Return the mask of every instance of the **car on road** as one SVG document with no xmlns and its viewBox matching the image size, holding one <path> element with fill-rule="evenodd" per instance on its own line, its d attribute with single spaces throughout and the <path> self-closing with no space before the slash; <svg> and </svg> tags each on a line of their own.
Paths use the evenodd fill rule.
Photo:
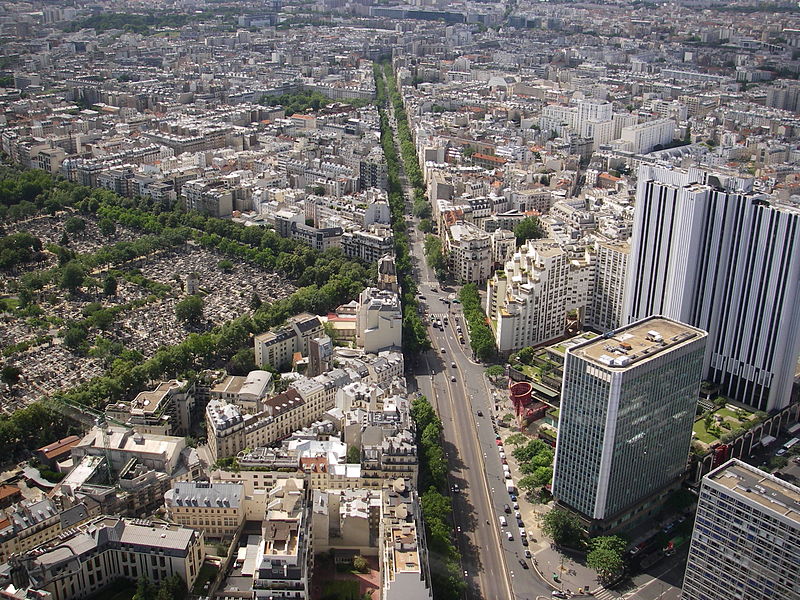
<svg viewBox="0 0 800 600">
<path fill-rule="evenodd" d="M 468 572 L 469 571 L 464 570 L 464 577 L 467 578 L 469 577 Z"/>
<path fill-rule="evenodd" d="M 460 490 L 458 484 L 454 484 L 452 488 L 452 489 L 454 493 L 458 493 Z"/>
<path fill-rule="evenodd" d="M 552 597 L 557 598 L 564 599 L 568 599 L 569 597 L 565 592 L 561 592 L 561 591 L 556 590 L 552 592 Z"/>
<path fill-rule="evenodd" d="M 511 509 L 508 504 L 504 504 L 504 512 L 508 514 L 512 513 L 511 512 Z"/>
<path fill-rule="evenodd" d="M 450 382 L 456 382 L 456 377 L 453 375 L 450 380 L 452 381 Z"/>
<path fill-rule="evenodd" d="M 443 347 L 441 347 L 440 350 L 441 353 L 446 353 L 446 349 Z"/>
<path fill-rule="evenodd" d="M 502 447 L 502 440 L 498 437 L 496 439 L 496 444 L 498 447 Z"/>
<path fill-rule="evenodd" d="M 526 547 L 529 545 L 527 538 L 523 537 L 521 540 L 522 545 Z"/>
<path fill-rule="evenodd" d="M 530 550 L 526 549 L 524 552 L 524 555 L 525 557 L 530 559 L 532 556 Z"/>
<path fill-rule="evenodd" d="M 505 527 L 507 526 L 507 522 L 506 517 L 501 515 L 499 518 L 499 520 L 501 527 Z"/>
<path fill-rule="evenodd" d="M 522 519 L 518 517 L 517 518 L 517 523 L 521 530 L 524 526 L 524 523 Z"/>
<path fill-rule="evenodd" d="M 515 518 L 517 519 L 521 519 L 521 514 L 517 509 L 514 514 Z"/>
<path fill-rule="evenodd" d="M 457 366 L 455 362 L 451 362 L 451 368 L 457 368 Z"/>
<path fill-rule="evenodd" d="M 520 558 L 519 561 L 519 562 L 523 569 L 528 569 L 529 567 L 527 563 L 524 559 Z"/>
<path fill-rule="evenodd" d="M 511 500 L 513 501 L 513 507 L 516 511 L 517 510 L 519 509 L 519 505 L 515 500 Z"/>
<path fill-rule="evenodd" d="M 437 288 L 433 287 L 431 287 L 431 292 L 437 292 Z"/>
<path fill-rule="evenodd" d="M 507 538 L 509 541 L 513 541 L 513 534 L 509 531 L 507 532 L 506 533 Z"/>
<path fill-rule="evenodd" d="M 464 345 L 465 341 L 463 337 L 459 337 L 459 341 L 462 345 L 463 343 Z"/>
<path fill-rule="evenodd" d="M 477 413 L 476 413 L 478 417 L 483 417 L 483 414 L 481 410 L 477 410 Z"/>
</svg>

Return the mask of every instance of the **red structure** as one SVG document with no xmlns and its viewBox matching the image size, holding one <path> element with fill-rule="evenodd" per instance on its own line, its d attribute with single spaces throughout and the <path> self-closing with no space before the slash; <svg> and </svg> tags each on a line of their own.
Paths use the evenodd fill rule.
<svg viewBox="0 0 800 600">
<path fill-rule="evenodd" d="M 729 445 L 723 444 L 714 449 L 714 454 L 713 469 L 720 465 L 724 463 L 730 456 L 730 449 Z"/>
<path fill-rule="evenodd" d="M 511 385 L 509 389 L 510 397 L 514 407 L 515 412 L 517 416 L 524 414 L 526 408 L 531 402 L 531 398 L 532 386 L 530 382 L 524 381 L 520 381 Z"/>
</svg>

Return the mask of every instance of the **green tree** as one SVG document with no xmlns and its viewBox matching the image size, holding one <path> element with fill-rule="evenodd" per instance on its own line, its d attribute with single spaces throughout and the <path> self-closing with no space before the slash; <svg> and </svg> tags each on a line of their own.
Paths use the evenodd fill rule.
<svg viewBox="0 0 800 600">
<path fill-rule="evenodd" d="M 574 514 L 562 509 L 554 508 L 543 516 L 542 521 L 542 531 L 557 544 L 578 547 L 583 544 L 585 536 L 585 530 L 580 520 Z"/>
<path fill-rule="evenodd" d="M 0 380 L 1 380 L 8 385 L 11 386 L 15 385 L 19 380 L 22 370 L 14 365 L 6 364 L 0 370 Z"/>
<path fill-rule="evenodd" d="M 98 227 L 100 231 L 104 236 L 109 237 L 113 236 L 116 232 L 116 226 L 114 222 L 109 218 L 101 218 L 98 223 Z"/>
<path fill-rule="evenodd" d="M 72 216 L 66 219 L 64 226 L 65 231 L 70 234 L 81 234 L 85 231 L 86 225 L 85 220 L 79 217 Z"/>
<path fill-rule="evenodd" d="M 103 283 L 103 293 L 107 296 L 116 296 L 118 287 L 118 283 L 117 278 L 113 275 L 109 274 L 104 278 Z"/>
<path fill-rule="evenodd" d="M 234 266 L 231 260 L 223 259 L 218 262 L 218 267 L 222 272 L 227 273 L 232 272 Z"/>
<path fill-rule="evenodd" d="M 505 442 L 507 444 L 505 445 L 520 446 L 527 444 L 529 440 L 529 438 L 523 434 L 519 433 L 515 433 L 508 437 Z"/>
<path fill-rule="evenodd" d="M 61 235 L 58 242 L 60 246 L 68 246 L 70 242 L 69 238 L 65 230 Z"/>
<path fill-rule="evenodd" d="M 202 297 L 198 295 L 192 295 L 178 302 L 175 307 L 176 320 L 190 324 L 197 324 L 202 320 L 203 316 L 204 303 Z"/>
<path fill-rule="evenodd" d="M 787 457 L 783 456 L 774 456 L 769 459 L 769 467 L 774 470 L 782 468 L 787 466 L 788 462 Z"/>
<path fill-rule="evenodd" d="M 361 460 L 361 456 L 360 447 L 353 445 L 348 448 L 347 455 L 346 459 L 348 464 L 360 464 Z"/>
<path fill-rule="evenodd" d="M 490 365 L 485 371 L 486 375 L 491 379 L 497 379 L 505 375 L 505 367 L 502 365 Z"/>
<path fill-rule="evenodd" d="M 431 220 L 427 218 L 422 218 L 419 223 L 419 230 L 427 234 L 431 233 L 433 230 L 433 226 Z"/>
<path fill-rule="evenodd" d="M 365 573 L 369 572 L 369 565 L 367 560 L 363 556 L 359 555 L 354 558 L 353 563 L 354 569 L 360 573 Z"/>
<path fill-rule="evenodd" d="M 624 566 L 624 561 L 623 557 L 627 544 L 625 540 L 618 536 L 602 536 L 593 538 L 589 542 L 590 550 L 586 557 L 587 565 L 598 573 L 601 579 L 607 580 L 621 572 Z"/>
<path fill-rule="evenodd" d="M 532 216 L 524 219 L 517 224 L 514 229 L 514 233 L 518 246 L 523 244 L 530 239 L 540 239 L 544 237 L 545 233 L 541 226 L 538 217 Z"/>
<path fill-rule="evenodd" d="M 92 314 L 91 320 L 95 326 L 102 330 L 106 330 L 114 321 L 114 313 L 111 311 L 106 309 L 102 309 Z"/>
<path fill-rule="evenodd" d="M 85 278 L 85 270 L 77 261 L 69 261 L 64 267 L 62 271 L 61 282 L 61 287 L 68 290 L 71 293 L 75 293 L 83 285 Z"/>
<path fill-rule="evenodd" d="M 133 600 L 155 600 L 156 596 L 156 589 L 147 577 L 140 577 L 137 582 L 137 590 L 133 597 Z"/>
<path fill-rule="evenodd" d="M 251 298 L 249 305 L 252 310 L 257 310 L 261 307 L 263 303 L 258 293 L 254 292 Z"/>
<path fill-rule="evenodd" d="M 227 363 L 226 368 L 227 372 L 232 375 L 246 375 L 258 368 L 255 361 L 254 351 L 252 347 L 246 347 L 236 352 Z"/>
<path fill-rule="evenodd" d="M 63 339 L 65 346 L 74 351 L 80 349 L 85 343 L 87 339 L 87 332 L 85 328 L 77 325 L 73 325 L 68 328 L 64 334 Z"/>
</svg>

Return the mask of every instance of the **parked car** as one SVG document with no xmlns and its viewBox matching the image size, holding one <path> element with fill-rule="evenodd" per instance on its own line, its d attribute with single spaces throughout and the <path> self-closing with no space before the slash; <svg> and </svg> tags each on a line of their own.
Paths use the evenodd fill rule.
<svg viewBox="0 0 800 600">
<path fill-rule="evenodd" d="M 504 504 L 504 512 L 508 514 L 512 513 L 511 512 L 511 509 L 509 505 L 508 504 Z"/>
<path fill-rule="evenodd" d="M 523 569 L 528 569 L 529 567 L 527 563 L 524 559 L 520 558 L 519 561 L 519 562 Z"/>
</svg>

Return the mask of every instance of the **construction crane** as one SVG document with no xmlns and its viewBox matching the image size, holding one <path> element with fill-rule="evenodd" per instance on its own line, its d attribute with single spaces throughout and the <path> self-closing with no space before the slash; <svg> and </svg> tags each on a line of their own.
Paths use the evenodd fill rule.
<svg viewBox="0 0 800 600">
<path fill-rule="evenodd" d="M 112 486 L 115 482 L 115 478 L 112 467 L 111 452 L 108 431 L 109 423 L 130 430 L 130 425 L 109 417 L 103 412 L 81 404 L 70 402 L 61 398 L 51 397 L 45 397 L 41 401 L 45 407 L 85 425 L 99 428 L 102 436 L 102 444 L 108 480 Z"/>
</svg>

